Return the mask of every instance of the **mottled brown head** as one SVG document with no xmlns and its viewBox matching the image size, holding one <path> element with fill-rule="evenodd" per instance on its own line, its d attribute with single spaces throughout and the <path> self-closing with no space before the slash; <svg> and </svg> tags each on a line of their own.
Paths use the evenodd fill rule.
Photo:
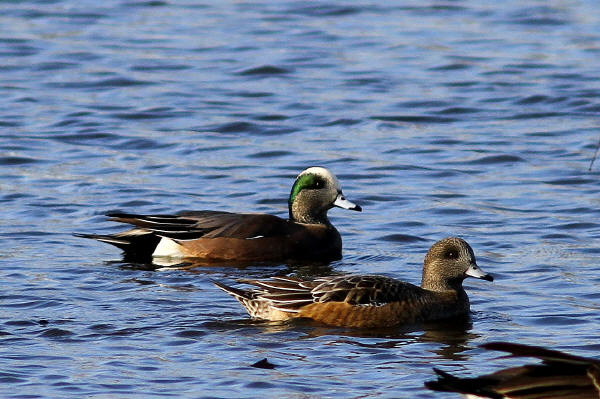
<svg viewBox="0 0 600 399">
<path fill-rule="evenodd" d="M 494 281 L 491 275 L 484 272 L 478 267 L 473 250 L 467 242 L 462 239 L 454 237 L 450 237 L 441 240 L 435 243 L 429 250 L 425 258 L 423 272 L 421 287 L 425 289 L 440 291 L 452 289 L 461 289 L 463 280 L 467 277 L 472 277 L 482 279 L 489 281 Z"/>
<path fill-rule="evenodd" d="M 327 169 L 320 167 L 310 167 L 299 174 L 292 188 L 288 202 L 289 206 L 289 216 L 290 220 L 301 223 L 316 224 L 328 224 L 327 211 L 335 206 L 351 210 L 361 211 L 361 207 L 345 199 L 338 179 Z"/>
</svg>

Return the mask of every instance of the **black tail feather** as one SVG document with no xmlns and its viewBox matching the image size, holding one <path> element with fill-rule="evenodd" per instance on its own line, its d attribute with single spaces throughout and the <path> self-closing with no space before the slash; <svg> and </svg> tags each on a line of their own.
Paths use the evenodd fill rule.
<svg viewBox="0 0 600 399">
<path fill-rule="evenodd" d="M 465 394 L 472 394 L 493 399 L 501 399 L 505 397 L 503 395 L 486 388 L 489 386 L 493 386 L 499 381 L 489 378 L 482 377 L 476 378 L 460 378 L 436 368 L 433 369 L 438 376 L 438 380 L 425 382 L 425 386 L 431 390 L 447 392 L 455 392 Z"/>
<path fill-rule="evenodd" d="M 150 233 L 149 234 L 129 235 L 111 235 L 89 234 L 73 233 L 74 236 L 88 239 L 92 239 L 113 245 L 124 251 L 124 256 L 127 261 L 142 262 L 147 262 L 152 260 L 152 255 L 161 239 L 160 237 Z"/>
</svg>

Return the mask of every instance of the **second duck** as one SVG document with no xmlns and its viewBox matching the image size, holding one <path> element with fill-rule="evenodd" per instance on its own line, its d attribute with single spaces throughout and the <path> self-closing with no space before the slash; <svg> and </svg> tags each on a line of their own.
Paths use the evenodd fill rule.
<svg viewBox="0 0 600 399">
<path fill-rule="evenodd" d="M 462 285 L 464 278 L 471 277 L 492 281 L 494 277 L 485 273 L 478 267 L 473 250 L 467 242 L 459 238 L 451 237 L 436 242 L 429 250 L 425 258 L 421 286 L 383 276 L 369 275 L 354 275 L 321 277 L 313 280 L 305 280 L 289 277 L 275 277 L 269 280 L 241 280 L 241 282 L 257 286 L 259 289 L 245 290 L 232 287 L 219 282 L 213 282 L 219 287 L 237 299 L 253 318 L 274 321 L 281 321 L 296 318 L 308 318 L 328 325 L 344 327 L 387 327 L 418 323 L 467 315 L 470 309 L 469 299 Z"/>
</svg>

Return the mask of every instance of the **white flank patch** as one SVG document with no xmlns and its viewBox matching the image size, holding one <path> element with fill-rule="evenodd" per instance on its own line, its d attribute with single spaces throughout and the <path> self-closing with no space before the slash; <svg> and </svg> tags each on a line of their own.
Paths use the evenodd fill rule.
<svg viewBox="0 0 600 399">
<path fill-rule="evenodd" d="M 156 257 L 182 257 L 183 255 L 181 251 L 181 246 L 176 242 L 169 238 L 163 237 L 157 246 L 155 250 L 152 255 Z"/>
</svg>

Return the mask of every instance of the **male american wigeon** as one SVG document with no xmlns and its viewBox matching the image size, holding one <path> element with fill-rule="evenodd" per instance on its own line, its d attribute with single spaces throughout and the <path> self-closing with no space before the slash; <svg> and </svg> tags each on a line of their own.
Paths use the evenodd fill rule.
<svg viewBox="0 0 600 399">
<path fill-rule="evenodd" d="M 425 385 L 432 390 L 462 393 L 470 398 L 488 398 L 501 399 L 505 398 L 522 399 L 540 399 L 544 398 L 565 399 L 598 399 L 600 395 L 600 360 L 572 355 L 542 347 L 502 342 L 494 342 L 482 345 L 484 349 L 496 350 L 511 353 L 510 357 L 530 357 L 542 360 L 542 364 L 532 364 L 504 369 L 494 373 L 474 378 L 459 378 L 435 368 L 439 380 L 426 382 Z"/>
<path fill-rule="evenodd" d="M 493 281 L 492 276 L 483 272 L 477 265 L 473 251 L 467 242 L 459 238 L 450 237 L 436 242 L 429 250 L 425 258 L 421 286 L 416 286 L 409 283 L 383 276 L 369 275 L 355 275 L 320 277 L 310 281 L 289 277 L 275 277 L 269 280 L 241 280 L 260 289 L 244 290 L 231 287 L 219 282 L 214 282 L 217 286 L 236 298 L 246 309 L 253 318 L 274 321 L 281 321 L 296 318 L 307 318 L 333 326 L 354 327 L 386 327 L 430 321 L 469 314 L 470 306 L 468 297 L 462 286 L 463 281 L 467 276 Z"/>
<path fill-rule="evenodd" d="M 207 261 L 238 261 L 242 262 L 261 261 L 311 260 L 328 261 L 341 259 L 342 241 L 339 233 L 326 216 L 332 206 L 361 212 L 361 207 L 345 199 L 339 182 L 335 175 L 323 167 L 310 167 L 299 174 L 294 183 L 288 200 L 289 220 L 272 215 L 253 213 L 233 213 L 218 211 L 190 211 L 169 215 L 144 215 L 120 213 L 107 213 L 110 220 L 137 226 L 130 230 L 109 235 L 85 234 L 76 234 L 76 236 L 94 239 L 114 245 L 122 249 L 129 258 L 148 259 L 155 257 L 197 258 Z"/>
</svg>

